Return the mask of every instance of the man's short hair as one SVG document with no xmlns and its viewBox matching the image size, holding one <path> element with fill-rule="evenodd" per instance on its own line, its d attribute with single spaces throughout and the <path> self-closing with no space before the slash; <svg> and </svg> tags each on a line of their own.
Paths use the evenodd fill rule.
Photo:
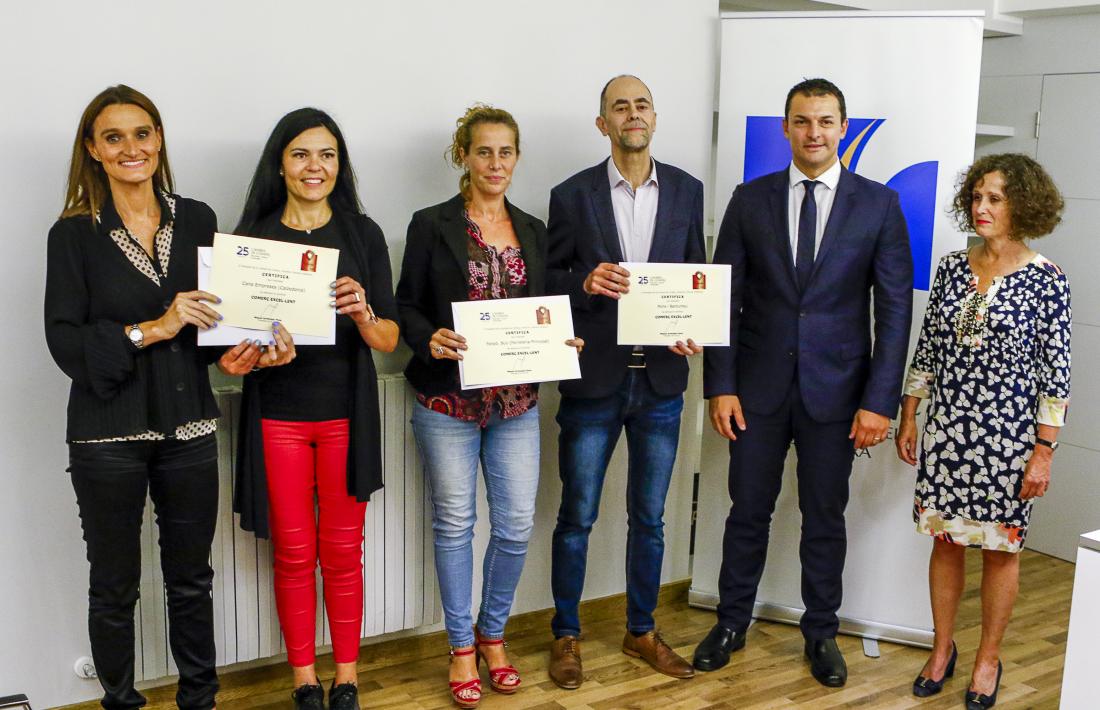
<svg viewBox="0 0 1100 710">
<path fill-rule="evenodd" d="M 788 118 L 793 97 L 798 94 L 815 97 L 834 96 L 839 104 L 840 115 L 841 121 L 847 120 L 846 107 L 844 96 L 842 92 L 835 84 L 824 78 L 813 78 L 804 80 L 791 88 L 787 94 L 784 112 L 784 119 Z"/>
<path fill-rule="evenodd" d="M 599 115 L 605 117 L 604 109 L 607 91 L 611 83 L 622 78 L 634 78 L 644 85 L 652 98 L 652 92 L 649 90 L 648 85 L 637 76 L 629 74 L 621 74 L 615 76 L 608 80 L 602 89 L 600 95 L 600 102 Z"/>
</svg>

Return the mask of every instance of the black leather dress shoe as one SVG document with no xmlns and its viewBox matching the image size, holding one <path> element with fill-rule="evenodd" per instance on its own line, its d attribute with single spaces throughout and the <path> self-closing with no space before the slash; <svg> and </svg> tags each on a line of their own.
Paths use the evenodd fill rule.
<svg viewBox="0 0 1100 710">
<path fill-rule="evenodd" d="M 847 678 L 847 670 L 845 661 L 838 647 L 835 639 L 824 639 L 826 640 L 811 641 L 807 640 L 805 644 L 805 654 L 811 663 L 811 671 L 814 678 L 820 683 L 828 687 L 841 687 L 845 685 Z"/>
<path fill-rule="evenodd" d="M 720 624 L 716 624 L 700 644 L 696 648 L 693 659 L 693 665 L 696 669 L 704 671 L 712 671 L 720 669 L 728 664 L 731 653 L 744 648 L 746 641 L 746 631 L 736 632 L 728 629 Z"/>
</svg>

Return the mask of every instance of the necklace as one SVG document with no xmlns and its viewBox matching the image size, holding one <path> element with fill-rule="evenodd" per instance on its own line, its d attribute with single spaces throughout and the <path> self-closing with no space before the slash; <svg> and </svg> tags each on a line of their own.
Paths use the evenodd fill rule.
<svg viewBox="0 0 1100 710">
<path fill-rule="evenodd" d="M 329 208 L 324 215 L 320 219 L 314 220 L 308 225 L 293 218 L 284 212 L 281 222 L 286 226 L 295 230 L 303 231 L 307 234 L 311 234 L 313 230 L 318 229 L 328 224 L 332 217 L 332 212 Z"/>
</svg>

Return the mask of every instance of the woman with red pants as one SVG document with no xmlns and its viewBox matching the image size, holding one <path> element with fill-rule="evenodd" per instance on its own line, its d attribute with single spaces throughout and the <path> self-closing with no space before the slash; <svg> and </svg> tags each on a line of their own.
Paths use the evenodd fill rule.
<svg viewBox="0 0 1100 710">
<path fill-rule="evenodd" d="M 321 110 L 305 108 L 290 112 L 278 122 L 266 144 L 253 177 L 237 233 L 305 245 L 339 249 L 338 276 L 330 293 L 337 315 L 335 345 L 296 345 L 278 322 L 273 325 L 273 349 L 263 355 L 280 367 L 266 367 L 245 377 L 234 507 L 241 515 L 241 527 L 273 540 L 276 603 L 294 679 L 295 708 L 324 709 L 324 695 L 315 670 L 315 570 L 319 558 L 336 670 L 328 698 L 332 710 L 358 709 L 356 668 L 363 610 L 362 542 L 366 501 L 382 484 L 377 383 L 371 349 L 392 352 L 398 340 L 390 265 L 385 239 L 376 223 L 363 214 L 345 142 L 336 123 Z"/>
</svg>

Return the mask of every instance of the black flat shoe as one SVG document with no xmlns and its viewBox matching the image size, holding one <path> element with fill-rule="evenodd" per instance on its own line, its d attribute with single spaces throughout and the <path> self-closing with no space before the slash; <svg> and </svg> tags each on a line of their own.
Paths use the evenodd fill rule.
<svg viewBox="0 0 1100 710">
<path fill-rule="evenodd" d="M 296 689 L 292 694 L 292 698 L 295 710 L 325 710 L 323 688 L 320 684 L 314 685 L 304 684 Z"/>
<path fill-rule="evenodd" d="M 946 679 L 953 677 L 957 659 L 957 647 L 953 641 L 953 651 L 946 667 L 944 675 L 937 681 L 919 674 L 913 683 L 912 692 L 913 695 L 920 698 L 925 698 L 939 693 L 942 689 Z"/>
<path fill-rule="evenodd" d="M 329 710 L 359 710 L 358 697 L 358 689 L 356 685 L 350 682 L 336 685 L 334 680 L 333 684 L 330 688 L 329 695 Z"/>
<path fill-rule="evenodd" d="M 729 663 L 731 653 L 744 648 L 746 641 L 746 631 L 735 632 L 717 623 L 694 651 L 693 665 L 697 670 L 710 671 L 720 669 Z"/>
<path fill-rule="evenodd" d="M 805 641 L 805 654 L 811 663 L 811 673 L 818 682 L 827 687 L 841 687 L 845 685 L 847 678 L 847 671 L 846 664 L 834 638 L 816 641 Z"/>
<path fill-rule="evenodd" d="M 968 689 L 965 698 L 965 706 L 967 710 L 984 710 L 991 708 L 995 705 L 1003 670 L 1002 664 L 998 660 L 998 669 L 996 681 L 993 692 L 989 695 L 980 694 L 974 691 Z"/>
</svg>

